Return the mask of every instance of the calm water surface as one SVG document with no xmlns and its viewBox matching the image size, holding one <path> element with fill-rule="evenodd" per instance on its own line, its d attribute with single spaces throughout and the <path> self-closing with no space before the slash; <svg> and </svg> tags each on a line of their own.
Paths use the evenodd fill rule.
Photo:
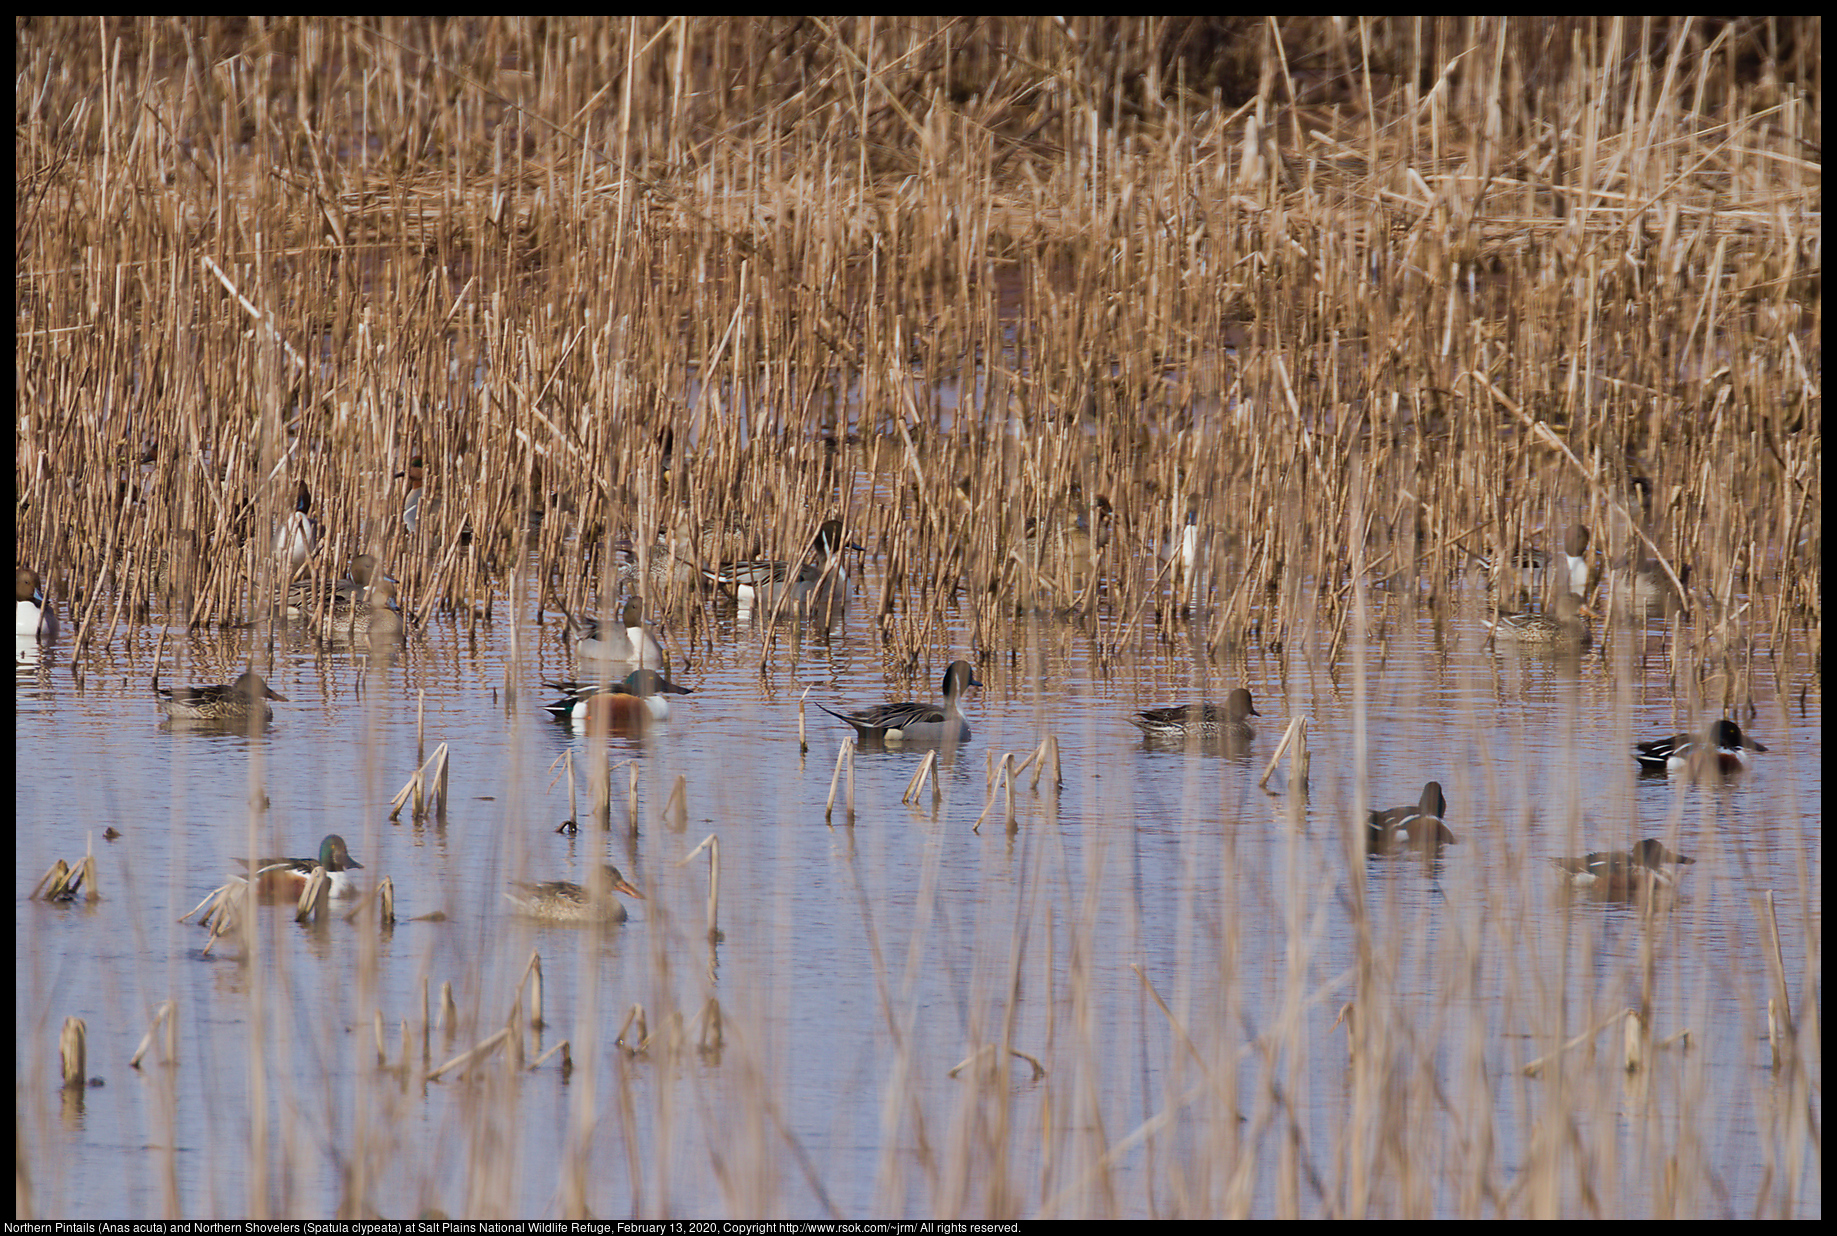
<svg viewBox="0 0 1837 1236">
<path fill-rule="evenodd" d="M 1148 631 L 1107 669 L 1085 634 L 1037 626 L 981 664 L 972 742 L 941 766 L 942 806 L 900 804 L 919 754 L 862 751 L 854 764 L 855 823 L 825 826 L 824 807 L 845 727 L 807 704 L 808 754 L 798 752 L 798 698 L 844 707 L 934 695 L 944 663 L 973 651 L 959 628 L 912 680 L 889 676 L 862 599 L 827 642 L 780 639 L 768 655 L 757 628 L 721 614 L 675 677 L 696 690 L 647 741 L 613 740 L 614 831 L 556 832 L 570 805 L 560 759 L 572 751 L 584 817 L 591 743 L 546 720 L 540 679 L 574 676 L 557 622 L 485 629 L 476 641 L 438 623 L 391 665 L 282 645 L 271 683 L 290 698 L 260 739 L 164 729 L 148 688 L 155 635 L 20 672 L 17 683 L 16 1020 L 20 1135 L 36 1213 L 70 1218 L 332 1216 L 340 1206 L 399 1219 L 429 1208 L 477 1216 L 481 1163 L 509 1173 L 513 1217 L 564 1213 L 559 1166 L 587 1138 L 587 1209 L 601 1217 L 936 1214 L 941 1199 L 986 1196 L 940 1180 L 939 1146 L 965 1134 L 967 1083 L 947 1075 L 979 1043 L 999 1039 L 1018 957 L 1013 1043 L 1049 1069 L 1039 1082 L 1016 1060 L 1014 1179 L 1035 1188 L 1043 1158 L 1118 1147 L 1110 1188 L 1028 1196 L 1021 1212 L 1151 1215 L 1200 1209 L 1227 1184 L 1210 1148 L 1237 1138 L 1272 1182 L 1290 1123 L 1313 1172 L 1335 1190 L 1350 1099 L 1340 1008 L 1352 992 L 1351 880 L 1336 832 L 1356 807 L 1412 803 L 1429 777 L 1443 782 L 1459 843 L 1433 874 L 1408 861 L 1371 862 L 1364 882 L 1400 1001 L 1419 1000 L 1423 1041 L 1459 1103 L 1487 1095 L 1501 1180 L 1524 1166 L 1530 1130 L 1551 1116 L 1520 1071 L 1559 1006 L 1572 1034 L 1639 1000 L 1644 944 L 1655 945 L 1656 1032 L 1693 1031 L 1693 1050 L 1666 1054 L 1660 1103 L 1686 1102 L 1719 1177 L 1689 1199 L 1707 1213 L 1821 1213 L 1817 1163 L 1781 1164 L 1766 1132 L 1765 955 L 1753 897 L 1774 891 L 1794 999 L 1821 919 L 1821 696 L 1741 722 L 1770 748 L 1751 777 L 1699 789 L 1636 779 L 1628 743 L 1687 727 L 1660 661 L 1574 664 L 1482 648 L 1475 604 L 1443 623 L 1401 607 L 1332 675 L 1307 655 L 1258 655 L 1201 681 L 1185 640 Z M 179 919 L 248 852 L 307 854 L 336 830 L 372 879 L 393 878 L 404 920 L 391 931 L 264 910 L 252 964 Z M 532 1049 L 571 1039 L 575 1067 L 419 1083 L 377 1070 L 376 1014 L 390 1064 L 401 1060 L 400 1023 L 420 1026 L 424 985 L 453 984 L 458 1024 L 426 1045 L 435 1064 L 502 1028 L 532 950 L 543 958 L 547 1023 Z M 1658 833 L 1697 857 L 1677 913 L 1649 933 L 1632 911 L 1554 898 L 1550 858 Z M 520 923 L 502 897 L 511 879 L 577 879 L 605 856 L 647 892 L 624 927 L 603 933 Z M 1247 757 L 1148 750 L 1125 719 L 1135 708 L 1213 697 L 1243 681 L 1264 716 Z M 612 1046 L 634 1004 L 657 1032 L 679 1013 L 694 1040 L 709 996 L 721 999 L 724 1044 L 674 1069 Z M 1060 737 L 1065 784 L 1058 796 L 1021 781 L 1012 835 L 1000 801 L 982 824 L 991 760 L 1032 750 L 1048 731 Z M 1301 828 L 1257 781 L 1288 716 L 1311 717 L 1312 791 Z M 451 744 L 451 804 L 445 824 L 388 818 L 389 801 L 418 762 L 417 708 L 428 746 Z M 1597 1183 L 1613 1213 L 1654 1214 L 1649 1174 L 1632 1168 L 1643 1119 L 1584 1133 L 1627 1177 Z M 1144 981 L 1239 1087 L 1238 1131 L 1185 1116 L 1205 1083 Z M 92 844 L 99 858 L 102 902 L 55 907 L 24 900 L 45 867 Z M 164 683 L 229 681 L 251 648 L 179 637 L 168 647 Z M 65 1097 L 55 1088 L 57 1031 L 67 1015 L 87 1019 L 93 1089 Z M 178 1067 L 126 1067 L 163 1000 L 179 1007 Z M 1300 1016 L 1307 1051 L 1276 1069 L 1287 1110 L 1272 1112 L 1269 1064 L 1247 1043 Z M 708 858 L 678 863 L 709 833 L 720 838 L 722 941 L 712 956 L 703 938 Z M 1180 1157 L 1193 1192 L 1172 1198 L 1138 1128 L 1155 1119 L 1155 1151 Z M 1044 1144 L 1037 1121 L 1047 1101 L 1071 1124 L 1090 1145 Z M 687 826 L 673 828 L 660 811 L 679 775 L 687 779 Z M 640 804 L 636 839 L 624 827 L 632 767 Z M 1452 1184 L 1425 1205 L 1447 1216 L 1463 1205 Z M 1254 1213 L 1278 1213 L 1275 1187 L 1255 1189 Z M 1780 665 L 1796 693 L 1804 666 Z"/>
</svg>

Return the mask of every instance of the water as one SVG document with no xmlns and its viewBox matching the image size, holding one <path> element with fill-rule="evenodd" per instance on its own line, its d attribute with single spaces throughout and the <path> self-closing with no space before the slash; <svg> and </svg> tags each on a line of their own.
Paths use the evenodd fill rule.
<svg viewBox="0 0 1837 1236">
<path fill-rule="evenodd" d="M 1539 1126 L 1566 1117 L 1618 1173 L 1591 1183 L 1614 1213 L 1659 1214 L 1652 1163 L 1676 1155 L 1686 1210 L 1821 1214 L 1816 1162 L 1786 1164 L 1763 1035 L 1769 965 L 1754 897 L 1773 889 L 1794 999 L 1820 925 L 1821 698 L 1742 724 L 1770 748 L 1752 776 L 1705 788 L 1636 779 L 1628 743 L 1680 728 L 1661 666 L 1486 651 L 1472 604 L 1442 625 L 1403 607 L 1365 647 L 1365 687 L 1350 655 L 1330 674 L 1306 648 L 1212 669 L 1203 689 L 1186 643 L 1148 630 L 1107 669 L 1089 638 L 1065 627 L 1025 628 L 978 669 L 973 741 L 939 768 L 943 804 L 900 805 L 920 753 L 861 751 L 854 762 L 855 821 L 824 813 L 845 725 L 806 705 L 810 752 L 798 752 L 798 697 L 842 707 L 934 695 L 944 664 L 972 651 L 954 616 L 914 680 L 888 676 L 863 598 L 877 595 L 872 572 L 850 618 L 827 639 L 763 641 L 756 626 L 719 617 L 712 646 L 672 676 L 696 689 L 647 740 L 612 740 L 613 832 L 557 832 L 570 807 L 557 760 L 573 752 L 584 819 L 592 743 L 546 720 L 541 679 L 574 676 L 559 625 L 487 628 L 476 642 L 438 623 L 390 666 L 282 647 L 275 725 L 259 739 L 163 729 L 148 686 L 151 639 L 86 654 L 79 688 L 63 651 L 17 682 L 16 986 L 20 1132 L 33 1212 L 69 1218 L 353 1214 L 557 1217 L 576 1179 L 599 1218 L 779 1215 L 1281 1213 L 1288 1179 L 1319 1180 L 1294 1201 L 1301 1214 L 1336 1213 L 1347 1188 L 1352 1083 L 1338 1013 L 1356 989 L 1355 888 L 1337 833 L 1358 799 L 1361 695 L 1369 806 L 1413 803 L 1427 778 L 1443 782 L 1458 843 L 1433 873 L 1406 859 L 1364 863 L 1364 891 L 1403 1041 L 1394 1059 L 1427 1162 L 1380 1173 L 1371 1212 L 1462 1214 L 1475 1121 L 1488 1123 L 1495 1183 L 1536 1162 Z M 309 854 L 335 830 L 374 879 L 392 877 L 402 920 L 392 931 L 264 909 L 252 964 L 177 919 L 221 880 L 234 854 Z M 1618 1027 L 1600 1035 L 1601 1108 L 1560 1114 L 1521 1072 L 1559 1024 L 1573 1035 L 1641 999 L 1649 970 L 1657 1035 L 1690 1029 L 1691 1048 L 1661 1051 L 1647 1099 L 1620 1093 Z M 1549 857 L 1629 844 L 1649 834 L 1697 857 L 1676 912 L 1648 929 L 1634 910 L 1557 898 Z M 574 1066 L 423 1081 L 422 989 L 453 983 L 458 1025 L 430 1032 L 425 1061 L 438 1065 L 503 1027 L 532 950 L 542 955 L 546 1020 L 526 1059 L 569 1039 Z M 576 879 L 608 858 L 645 891 L 626 926 L 603 933 L 517 921 L 502 896 L 511 879 Z M 1264 715 L 1248 756 L 1149 750 L 1125 720 L 1133 709 L 1211 697 L 1242 681 Z M 416 707 L 425 707 L 426 749 L 451 744 L 446 824 L 389 817 L 389 801 L 417 764 Z M 1289 716 L 1310 716 L 1311 796 L 1300 829 L 1258 779 Z M 1013 834 L 987 777 L 1002 752 L 1025 758 L 1049 732 L 1060 738 L 1064 790 L 1018 780 Z M 23 899 L 46 866 L 96 849 L 104 900 L 55 907 Z M 246 646 L 176 640 L 161 682 L 228 681 L 247 661 Z M 968 1056 L 1007 1038 L 1048 1072 L 1010 1056 L 1011 1130 L 995 1128 Z M 626 1054 L 611 1042 L 636 1004 L 653 1034 L 704 1042 L 709 997 L 721 1001 L 721 1047 Z M 93 1088 L 68 1097 L 56 1090 L 56 1033 L 67 1015 L 86 1019 Z M 157 1004 L 178 1005 L 179 1067 L 126 1067 Z M 719 838 L 721 943 L 705 942 L 708 855 L 678 864 L 710 833 Z M 1645 1144 L 1647 1102 L 1695 1132 L 1672 1147 Z M 376 1016 L 391 1067 L 411 1024 L 413 1077 L 377 1068 Z M 686 826 L 660 818 L 678 774 L 686 778 Z M 630 768 L 638 770 L 639 831 L 624 827 Z M 1560 1211 L 1589 1213 L 1570 1167 Z M 1714 1189 L 1681 1169 L 1713 1162 Z"/>
</svg>

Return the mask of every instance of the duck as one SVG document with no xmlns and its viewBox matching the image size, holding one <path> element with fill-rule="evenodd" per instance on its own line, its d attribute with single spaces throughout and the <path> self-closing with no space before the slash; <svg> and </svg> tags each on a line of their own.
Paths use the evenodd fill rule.
<svg viewBox="0 0 1837 1236">
<path fill-rule="evenodd" d="M 612 895 L 615 891 L 642 900 L 646 899 L 643 893 L 630 883 L 614 865 L 601 864 L 602 886 L 598 890 L 567 881 L 515 884 L 520 892 L 504 894 L 525 916 L 546 921 L 570 923 L 614 923 L 626 921 L 628 914 L 623 904 Z"/>
<path fill-rule="evenodd" d="M 1727 718 L 1712 723 L 1704 737 L 1682 734 L 1636 743 L 1634 757 L 1643 774 L 1698 772 L 1736 773 L 1748 770 L 1753 766 L 1749 751 L 1767 752 L 1768 748 L 1743 734 L 1738 724 Z"/>
<path fill-rule="evenodd" d="M 1497 619 L 1486 624 L 1495 639 L 1530 647 L 1583 648 L 1590 644 L 1592 636 L 1587 619 L 1593 615 L 1577 594 L 1565 590 L 1556 595 L 1549 614 L 1500 614 Z"/>
<path fill-rule="evenodd" d="M 366 591 L 376 576 L 379 561 L 371 554 L 360 554 L 352 559 L 343 578 L 336 583 L 328 596 L 321 591 L 321 586 L 316 580 L 302 578 L 289 585 L 287 597 L 287 616 L 291 619 L 314 618 L 323 604 L 328 615 L 334 616 L 341 610 L 354 610 L 364 601 Z"/>
<path fill-rule="evenodd" d="M 260 675 L 252 671 L 245 671 L 231 685 L 213 685 L 168 689 L 155 687 L 159 707 L 171 719 L 214 722 L 239 722 L 256 718 L 264 722 L 272 719 L 273 713 L 266 700 L 287 701 L 287 697 L 272 690 Z"/>
<path fill-rule="evenodd" d="M 1426 783 L 1417 804 L 1370 812 L 1366 832 L 1366 852 L 1373 854 L 1388 854 L 1413 849 L 1434 852 L 1444 845 L 1457 844 L 1458 838 L 1444 822 L 1446 805 L 1442 787 L 1437 780 Z"/>
<path fill-rule="evenodd" d="M 345 595 L 342 599 L 335 597 L 326 623 L 326 635 L 354 640 L 368 639 L 372 644 L 402 640 L 405 633 L 405 620 L 397 605 L 397 589 L 394 581 L 384 578 L 369 584 L 361 593 Z"/>
<path fill-rule="evenodd" d="M 657 640 L 643 627 L 641 602 L 634 598 L 624 603 L 618 623 L 604 623 L 594 618 L 575 618 L 570 615 L 569 620 L 576 637 L 576 655 L 590 660 L 635 665 L 642 669 L 667 670 L 667 661 Z"/>
<path fill-rule="evenodd" d="M 1677 866 L 1694 864 L 1694 859 L 1671 851 L 1656 837 L 1640 840 L 1630 851 L 1592 852 L 1582 856 L 1554 858 L 1551 863 L 1564 870 L 1568 887 L 1605 899 L 1624 899 L 1674 888 L 1679 874 Z"/>
<path fill-rule="evenodd" d="M 564 693 L 564 698 L 542 706 L 558 721 L 603 722 L 617 723 L 621 713 L 634 717 L 640 708 L 652 720 L 667 720 L 670 714 L 667 694 L 689 694 L 694 690 L 670 682 L 659 672 L 647 668 L 631 672 L 622 682 L 606 685 L 574 681 L 544 682 L 545 686 Z"/>
<path fill-rule="evenodd" d="M 819 704 L 820 708 L 853 727 L 862 745 L 880 745 L 888 743 L 960 743 L 969 741 L 972 735 L 970 724 L 960 710 L 959 699 L 966 688 L 983 686 L 968 661 L 955 660 L 945 669 L 941 686 L 943 706 L 910 702 L 888 703 L 852 713 L 840 712 Z"/>
<path fill-rule="evenodd" d="M 295 571 L 307 560 L 317 543 L 317 529 L 307 513 L 311 504 L 311 495 L 303 479 L 298 485 L 294 511 L 287 518 L 277 533 L 275 541 L 275 553 L 288 573 Z"/>
<path fill-rule="evenodd" d="M 1194 737 L 1204 740 L 1247 742 L 1255 737 L 1254 728 L 1244 719 L 1249 716 L 1261 716 L 1254 707 L 1249 690 L 1240 687 L 1228 692 L 1223 707 L 1210 703 L 1178 705 L 1142 711 L 1129 718 L 1129 722 L 1151 739 L 1187 738 Z"/>
<path fill-rule="evenodd" d="M 59 623 L 54 607 L 44 598 L 38 573 L 30 568 L 18 568 L 16 576 L 16 637 L 34 638 L 47 642 L 57 639 Z"/>
<path fill-rule="evenodd" d="M 1578 523 L 1570 527 L 1566 533 L 1560 559 L 1563 581 L 1568 591 L 1586 600 L 1592 591 L 1596 578 L 1587 556 L 1591 534 L 1586 526 Z"/>
<path fill-rule="evenodd" d="M 395 479 L 406 479 L 406 494 L 402 515 L 404 530 L 411 534 L 416 530 L 422 511 L 422 503 L 425 484 L 425 468 L 422 456 L 413 456 L 405 471 L 394 474 Z"/>
<path fill-rule="evenodd" d="M 773 607 L 786 592 L 785 604 L 802 607 L 817 599 L 817 589 L 824 588 L 826 597 L 845 596 L 846 572 L 842 558 L 843 550 L 862 550 L 860 545 L 844 542 L 842 521 L 832 518 L 821 523 L 805 563 L 764 560 L 725 562 L 716 570 L 702 569 L 707 579 L 729 591 L 742 608 Z"/>
<path fill-rule="evenodd" d="M 364 866 L 351 856 L 345 841 L 339 834 L 329 834 L 322 840 L 317 858 L 272 857 L 259 859 L 252 863 L 245 859 L 238 859 L 248 870 L 247 877 L 254 885 L 260 900 L 297 900 L 316 868 L 323 867 L 327 874 L 332 898 L 346 898 L 358 895 L 357 878 L 350 873 Z"/>
<path fill-rule="evenodd" d="M 1614 572 L 1610 598 L 1616 611 L 1631 616 L 1668 617 L 1682 608 L 1683 600 L 1670 576 L 1656 559 L 1642 557 L 1635 554 L 1620 563 Z M 1691 568 L 1686 564 L 1678 567 L 1678 582 L 1688 587 Z"/>
</svg>

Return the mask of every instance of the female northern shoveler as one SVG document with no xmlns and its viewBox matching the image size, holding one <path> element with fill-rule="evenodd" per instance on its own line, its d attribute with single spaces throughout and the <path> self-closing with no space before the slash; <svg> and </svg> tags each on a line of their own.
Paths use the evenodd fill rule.
<svg viewBox="0 0 1837 1236">
<path fill-rule="evenodd" d="M 290 573 L 304 563 L 315 547 L 317 538 L 316 528 L 307 513 L 311 504 L 311 495 L 304 480 L 299 482 L 294 512 L 287 518 L 276 535 L 275 552 L 280 559 L 284 570 Z"/>
<path fill-rule="evenodd" d="M 1676 866 L 1695 863 L 1692 858 L 1671 852 L 1657 838 L 1647 838 L 1637 843 L 1631 851 L 1592 852 L 1583 856 L 1558 858 L 1550 860 L 1566 873 L 1569 887 L 1605 899 L 1623 899 L 1675 887 L 1677 877 Z"/>
<path fill-rule="evenodd" d="M 819 527 L 808 558 L 803 564 L 764 560 L 723 563 L 718 570 L 704 570 L 705 577 L 730 591 L 742 608 L 776 606 L 781 593 L 788 593 L 785 604 L 802 608 L 830 597 L 845 596 L 846 573 L 842 559 L 843 550 L 863 548 L 843 541 L 843 522 L 830 518 Z M 822 598 L 816 595 L 819 588 L 824 590 Z"/>
<path fill-rule="evenodd" d="M 956 660 L 947 667 L 942 680 L 943 706 L 910 702 L 884 704 L 853 713 L 841 713 L 818 704 L 823 710 L 851 725 L 863 745 L 909 742 L 920 743 L 962 743 L 971 739 L 971 727 L 960 710 L 959 698 L 968 687 L 982 687 L 968 661 Z"/>
<path fill-rule="evenodd" d="M 1642 773 L 1729 773 L 1745 771 L 1752 765 L 1748 750 L 1767 752 L 1768 748 L 1743 734 L 1738 725 L 1733 720 L 1723 719 L 1712 723 L 1704 737 L 1682 734 L 1635 744 L 1635 759 Z"/>
<path fill-rule="evenodd" d="M 526 916 L 552 922 L 597 923 L 623 922 L 629 916 L 623 904 L 613 895 L 614 891 L 642 900 L 644 895 L 624 878 L 617 868 L 609 864 L 602 864 L 600 872 L 601 882 L 598 887 L 586 887 L 570 882 L 516 883 L 520 893 L 504 895 Z"/>
<path fill-rule="evenodd" d="M 1196 738 L 1207 741 L 1246 742 L 1254 738 L 1255 730 L 1244 718 L 1261 715 L 1254 707 L 1248 689 L 1238 688 L 1228 693 L 1223 706 L 1207 703 L 1171 706 L 1143 711 L 1127 719 L 1150 739 L 1177 739 Z"/>
<path fill-rule="evenodd" d="M 559 721 L 605 723 L 617 728 L 622 721 L 642 726 L 644 720 L 666 720 L 670 712 L 666 694 L 691 694 L 693 689 L 675 685 L 655 670 L 641 669 L 632 672 L 621 682 L 604 686 L 573 681 L 543 682 L 546 686 L 564 693 L 564 698 L 545 705 L 545 709 Z"/>
<path fill-rule="evenodd" d="M 1373 854 L 1395 853 L 1410 849 L 1434 852 L 1444 845 L 1456 844 L 1457 838 L 1444 822 L 1446 806 L 1442 788 L 1438 781 L 1429 781 L 1424 787 L 1418 804 L 1370 812 L 1366 835 L 1367 851 Z"/>
<path fill-rule="evenodd" d="M 237 860 L 249 868 L 249 877 L 254 884 L 258 898 L 265 900 L 296 900 L 305 888 L 315 868 L 324 867 L 331 886 L 330 895 L 335 898 L 355 897 L 359 890 L 352 872 L 364 866 L 351 857 L 344 839 L 333 833 L 322 840 L 317 858 L 270 857 L 257 860 L 252 864 L 242 858 Z"/>
<path fill-rule="evenodd" d="M 286 702 L 288 698 L 271 690 L 262 677 L 252 671 L 245 671 L 233 684 L 168 689 L 155 687 L 159 708 L 174 720 L 218 722 L 241 722 L 253 719 L 271 721 L 273 713 L 265 701 L 271 699 Z"/>
<path fill-rule="evenodd" d="M 1487 624 L 1495 639 L 1514 642 L 1522 646 L 1577 648 L 1587 646 L 1592 638 L 1587 618 L 1593 615 L 1576 594 L 1565 590 L 1557 594 L 1549 614 L 1502 614 Z"/>
<path fill-rule="evenodd" d="M 657 640 L 642 625 L 642 602 L 634 598 L 624 603 L 618 623 L 605 623 L 593 618 L 578 619 L 568 616 L 576 637 L 576 654 L 590 660 L 638 666 L 645 669 L 664 670 L 667 664 Z"/>
<path fill-rule="evenodd" d="M 44 599 L 39 575 L 31 568 L 19 568 L 16 577 L 16 637 L 26 637 L 47 641 L 56 640 L 59 625 L 55 609 Z"/>
</svg>

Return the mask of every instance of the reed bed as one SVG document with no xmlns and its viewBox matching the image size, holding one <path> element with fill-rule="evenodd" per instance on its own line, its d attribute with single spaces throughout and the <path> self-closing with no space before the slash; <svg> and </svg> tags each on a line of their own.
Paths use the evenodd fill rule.
<svg viewBox="0 0 1837 1236">
<path fill-rule="evenodd" d="M 1755 707 L 1754 663 L 1821 642 L 1820 24 L 1814 19 L 1059 20 L 49 20 L 16 22 L 16 550 L 68 612 L 73 652 L 174 628 L 235 628 L 269 613 L 287 580 L 273 538 L 303 482 L 323 537 L 302 573 L 333 580 L 355 554 L 375 554 L 421 625 L 465 636 L 513 619 L 514 577 L 534 572 L 541 612 L 610 615 L 629 589 L 695 649 L 712 639 L 696 571 L 646 573 L 653 559 L 700 568 L 734 556 L 798 557 L 830 515 L 874 558 L 881 586 L 868 601 L 892 678 L 922 682 L 952 619 L 986 657 L 1080 639 L 1106 664 L 1147 640 L 1185 640 L 1203 665 L 1259 651 L 1353 669 L 1396 605 L 1445 609 L 1474 575 L 1502 607 L 1521 603 L 1512 560 L 1581 521 L 1607 564 L 1657 554 L 1692 571 L 1668 650 L 1684 689 Z M 1005 1154 L 1012 1056 L 967 1061 L 972 1085 L 952 1164 Z M 1065 1213 L 1063 1198 L 1018 1180 L 966 1180 L 938 1175 L 946 1213 Z M 1085 1202 L 1109 1166 L 1098 1143 L 1057 1125 L 1043 1134 Z M 1180 1184 L 1191 1214 L 1257 1208 L 1238 1183 L 1221 1191 Z M 1361 1089 L 1360 1135 L 1381 1144 L 1397 1113 Z M 1191 574 L 1166 557 L 1191 513 L 1204 547 Z M 1536 1187 L 1472 1204 L 1491 1213 L 1540 1213 Z M 1381 958 L 1364 956 L 1362 991 L 1383 990 Z M 1248 1133 L 1214 1111 L 1221 1146 L 1261 1134 Z"/>
</svg>

